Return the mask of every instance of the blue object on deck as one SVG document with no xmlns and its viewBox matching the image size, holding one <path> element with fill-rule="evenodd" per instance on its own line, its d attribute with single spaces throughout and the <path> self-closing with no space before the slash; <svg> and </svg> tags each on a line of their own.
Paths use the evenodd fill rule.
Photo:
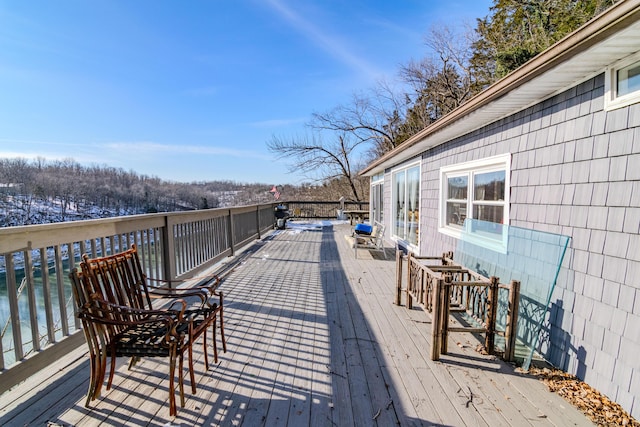
<svg viewBox="0 0 640 427">
<path fill-rule="evenodd" d="M 373 229 L 372 225 L 361 223 L 358 224 L 357 223 L 354 230 L 356 234 L 367 235 L 371 235 Z"/>
</svg>

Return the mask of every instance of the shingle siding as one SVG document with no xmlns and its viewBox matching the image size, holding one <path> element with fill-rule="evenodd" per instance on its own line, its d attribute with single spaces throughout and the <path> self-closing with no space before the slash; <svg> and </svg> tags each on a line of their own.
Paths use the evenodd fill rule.
<svg viewBox="0 0 640 427">
<path fill-rule="evenodd" d="M 570 248 L 553 295 L 548 328 L 549 338 L 540 344 L 540 349 L 550 362 L 577 375 L 624 406 L 635 418 L 640 418 L 640 364 L 636 361 L 640 350 L 640 183 L 640 104 L 604 112 L 604 73 L 547 100 L 422 154 L 422 166 L 420 250 L 425 256 L 456 249 L 457 240 L 438 232 L 439 171 L 441 167 L 511 152 L 510 224 L 542 231 L 559 232 L 571 237 Z M 391 192 L 385 189 L 387 215 L 390 219 Z M 391 177 L 387 174 L 386 188 L 391 188 Z"/>
</svg>

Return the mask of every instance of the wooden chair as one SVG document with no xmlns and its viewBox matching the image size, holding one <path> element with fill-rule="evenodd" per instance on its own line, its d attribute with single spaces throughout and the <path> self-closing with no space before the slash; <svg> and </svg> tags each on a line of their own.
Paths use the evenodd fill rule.
<svg viewBox="0 0 640 427">
<path fill-rule="evenodd" d="M 134 246 L 125 252 L 105 257 L 90 259 L 85 255 L 79 269 L 75 269 L 71 274 L 75 299 L 89 349 L 91 372 L 90 384 L 85 407 L 90 401 L 99 397 L 106 373 L 107 358 L 112 357 L 107 389 L 111 387 L 115 366 L 115 358 L 121 356 L 131 357 L 129 368 L 133 367 L 140 357 L 169 357 L 169 387 L 171 416 L 176 414 L 174 379 L 176 360 L 179 365 L 178 379 L 182 406 L 184 406 L 183 373 L 183 357 L 185 350 L 189 356 L 189 371 L 193 394 L 196 390 L 193 366 L 193 342 L 203 335 L 205 363 L 208 370 L 208 360 L 206 344 L 206 330 L 211 324 L 213 332 L 214 354 L 217 363 L 217 350 L 215 333 L 217 316 L 222 314 L 222 293 L 217 292 L 218 278 L 212 278 L 212 285 L 175 289 L 149 287 L 141 268 L 136 248 Z M 151 301 L 157 298 L 165 299 L 165 307 L 154 308 Z M 212 296 L 219 296 L 219 303 L 210 301 Z M 223 347 L 226 352 L 223 329 L 221 321 Z M 189 298 L 197 303 L 187 304 Z"/>
<path fill-rule="evenodd" d="M 386 254 L 384 248 L 384 240 L 385 226 L 377 221 L 374 223 L 372 233 L 369 235 L 356 234 L 354 229 L 352 233 L 352 238 L 355 240 L 353 245 L 355 254 L 355 258 L 357 258 L 357 253 L 358 249 L 364 249 L 381 251 L 386 260 Z"/>
</svg>

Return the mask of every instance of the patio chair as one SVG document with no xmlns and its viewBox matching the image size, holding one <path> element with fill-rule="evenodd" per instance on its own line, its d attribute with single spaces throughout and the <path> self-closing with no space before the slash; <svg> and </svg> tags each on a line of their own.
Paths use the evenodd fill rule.
<svg viewBox="0 0 640 427">
<path fill-rule="evenodd" d="M 354 255 L 356 259 L 358 249 L 365 249 L 381 251 L 386 260 L 386 255 L 384 247 L 384 240 L 385 226 L 382 224 L 376 221 L 373 226 L 372 231 L 370 235 L 361 234 L 357 234 L 354 229 L 352 233 L 354 251 Z"/>
<path fill-rule="evenodd" d="M 100 396 L 101 387 L 105 377 L 107 357 L 112 357 L 107 389 L 111 387 L 115 366 L 115 358 L 121 356 L 131 356 L 130 369 L 142 356 L 164 356 L 170 358 L 170 413 L 175 416 L 174 375 L 176 358 L 179 363 L 179 380 L 181 404 L 184 405 L 183 383 L 182 379 L 184 351 L 188 352 L 192 393 L 196 392 L 193 364 L 193 344 L 202 334 L 206 369 L 208 369 L 208 358 L 206 342 L 206 330 L 211 324 L 213 333 L 214 355 L 217 363 L 217 346 L 215 333 L 217 316 L 222 314 L 222 293 L 217 292 L 218 278 L 213 276 L 211 285 L 177 289 L 149 287 L 139 261 L 135 245 L 129 250 L 114 255 L 91 259 L 84 255 L 80 269 L 75 269 L 71 274 L 78 313 L 83 323 L 85 337 L 90 350 L 91 376 L 86 404 Z M 163 298 L 166 306 L 157 308 L 152 305 L 152 299 Z M 226 352 L 223 326 L 221 321 L 223 348 Z M 210 301 L 212 296 L 219 296 L 219 303 Z M 187 305 L 187 299 L 193 300 Z"/>
</svg>

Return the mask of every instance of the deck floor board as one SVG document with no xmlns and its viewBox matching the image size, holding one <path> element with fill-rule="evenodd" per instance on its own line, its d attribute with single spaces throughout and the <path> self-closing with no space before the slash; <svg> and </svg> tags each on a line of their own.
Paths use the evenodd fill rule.
<svg viewBox="0 0 640 427">
<path fill-rule="evenodd" d="M 223 282 L 228 353 L 219 352 L 219 363 L 215 364 L 209 348 L 210 370 L 205 370 L 202 344 L 194 347 L 197 393 L 193 396 L 185 362 L 185 408 L 178 407 L 177 417 L 168 417 L 168 362 L 163 359 L 144 359 L 131 370 L 120 360 L 110 392 L 103 386 L 102 397 L 84 408 L 89 372 L 88 361 L 77 351 L 49 372 L 42 372 L 1 396 L 0 425 L 55 425 L 72 426 L 127 425 L 172 426 L 182 425 L 267 426 L 484 426 L 533 425 L 537 426 L 594 425 L 560 397 L 547 391 L 540 381 L 515 371 L 511 365 L 476 352 L 477 340 L 473 335 L 454 333 L 449 338 L 449 353 L 436 362 L 430 360 L 430 315 L 416 306 L 412 310 L 393 304 L 395 288 L 395 259 L 388 247 L 386 260 L 379 252 L 360 250 L 357 259 L 344 236 L 351 232 L 349 224 L 297 227 L 275 232 L 260 241 Z"/>
</svg>

